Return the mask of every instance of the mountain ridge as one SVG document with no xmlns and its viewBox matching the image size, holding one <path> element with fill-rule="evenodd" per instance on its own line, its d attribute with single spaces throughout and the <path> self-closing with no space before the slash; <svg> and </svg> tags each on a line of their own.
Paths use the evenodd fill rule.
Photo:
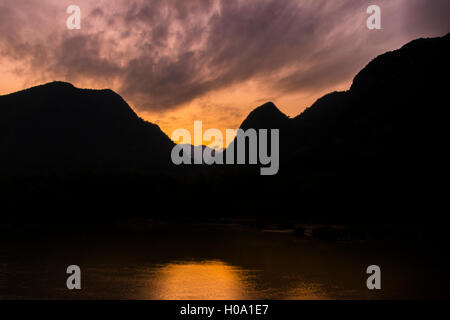
<svg viewBox="0 0 450 320">
<path fill-rule="evenodd" d="M 66 202 L 73 204 L 73 193 L 78 197 L 77 212 L 82 211 L 92 199 L 96 206 L 94 212 L 105 215 L 120 207 L 122 214 L 141 212 L 148 202 L 164 206 L 164 216 L 172 214 L 181 219 L 190 218 L 183 210 L 201 195 L 202 207 L 216 210 L 199 210 L 198 215 L 274 216 L 286 219 L 329 223 L 408 222 L 421 217 L 413 217 L 410 212 L 419 210 L 437 218 L 445 196 L 434 180 L 446 170 L 448 159 L 446 150 L 448 131 L 446 121 L 448 81 L 444 81 L 450 72 L 450 36 L 421 40 L 375 58 L 356 75 L 349 90 L 327 94 L 294 118 L 287 117 L 272 103 L 263 104 L 242 121 L 241 129 L 280 129 L 280 162 L 278 175 L 260 177 L 259 166 L 232 165 L 222 166 L 180 166 L 180 170 L 170 176 L 165 174 L 171 170 L 170 155 L 173 143 L 157 126 L 150 125 L 138 117 L 122 99 L 108 91 L 75 89 L 65 83 L 56 83 L 20 94 L 0 96 L 0 148 L 4 153 L 0 159 L 1 179 L 12 172 L 39 174 L 53 178 L 31 183 L 26 180 L 8 180 L 0 186 L 12 215 L 16 212 L 33 212 L 34 203 L 53 204 L 56 192 L 61 199 L 53 206 L 56 213 Z M 53 87 L 59 87 L 62 93 L 34 94 Z M 295 208 L 280 212 L 282 204 Z M 68 179 L 67 174 L 78 173 L 74 179 Z M 153 211 L 145 213 L 153 217 L 159 213 Z M 23 191 L 26 185 L 33 185 L 28 192 Z M 112 113 L 109 108 L 111 104 L 117 106 Z M 225 201 L 217 195 L 228 195 Z M 79 173 L 95 173 L 87 177 Z M 96 106 L 92 115 L 89 106 Z"/>
<path fill-rule="evenodd" d="M 67 82 L 51 82 L 0 97 L 0 143 L 5 155 L 2 160 L 0 169 L 9 172 L 18 172 L 30 169 L 34 172 L 56 172 L 60 170 L 76 171 L 83 170 L 152 170 L 151 166 L 168 167 L 170 158 L 167 156 L 174 143 L 156 125 L 143 120 L 134 112 L 121 96 L 109 89 L 102 90 L 80 89 Z"/>
</svg>

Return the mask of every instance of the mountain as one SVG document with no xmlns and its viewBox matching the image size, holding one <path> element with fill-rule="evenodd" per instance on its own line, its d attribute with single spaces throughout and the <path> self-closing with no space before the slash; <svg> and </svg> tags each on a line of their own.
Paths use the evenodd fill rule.
<svg viewBox="0 0 450 320">
<path fill-rule="evenodd" d="M 68 83 L 60 82 L 54 82 L 0 97 L 0 147 L 2 151 L 0 162 L 0 171 L 10 174 L 28 174 L 89 172 L 134 171 L 144 172 L 167 168 L 170 163 L 170 153 L 173 143 L 157 126 L 139 118 L 124 100 L 117 94 L 110 90 L 93 90 L 79 89 Z"/>
<path fill-rule="evenodd" d="M 56 82 L 0 97 L 0 146 L 2 154 L 0 160 L 0 200 L 10 221 L 33 219 L 43 220 L 41 215 L 34 217 L 35 208 L 43 209 L 51 221 L 83 215 L 89 220 L 96 218 L 103 222 L 130 215 L 183 219 L 221 217 L 268 217 L 282 221 L 322 223 L 367 223 L 372 224 L 433 222 L 438 220 L 446 199 L 445 189 L 440 186 L 449 161 L 446 150 L 448 131 L 447 117 L 448 95 L 448 75 L 450 71 L 450 34 L 443 37 L 414 40 L 401 48 L 378 56 L 356 75 L 348 91 L 330 93 L 319 99 L 297 117 L 289 118 L 272 103 L 265 104 L 251 112 L 241 125 L 240 129 L 280 129 L 280 163 L 278 175 L 261 177 L 258 165 L 196 166 L 181 166 L 174 172 L 170 157 L 173 143 L 158 127 L 139 118 L 120 96 L 109 90 L 83 90 L 66 83 Z M 29 176 L 14 181 L 16 175 Z M 224 152 L 236 145 L 236 139 Z"/>
<path fill-rule="evenodd" d="M 450 34 L 444 37 L 415 40 L 397 50 L 378 56 L 356 75 L 350 90 L 343 92 L 333 92 L 319 99 L 302 113 L 293 119 L 289 119 L 272 103 L 268 103 L 252 111 L 241 125 L 241 129 L 256 128 L 279 128 L 282 133 L 281 142 L 287 144 L 283 151 L 285 156 L 283 161 L 291 171 L 291 166 L 302 163 L 317 171 L 350 169 L 370 164 L 374 165 L 397 166 L 395 170 L 400 170 L 437 160 L 443 155 L 442 150 L 447 133 L 445 121 L 448 96 L 446 92 L 447 83 L 446 78 L 449 72 Z"/>
<path fill-rule="evenodd" d="M 156 199 L 165 199 L 175 187 L 173 177 L 186 175 L 187 170 L 180 170 L 172 165 L 170 155 L 173 143 L 158 127 L 139 118 L 122 98 L 111 90 L 93 90 L 79 89 L 68 83 L 54 82 L 0 97 L 0 197 L 1 209 L 0 220 L 13 224 L 31 223 L 83 225 L 115 223 L 115 218 L 146 213 L 156 217 L 159 213 L 147 207 Z"/>
<path fill-rule="evenodd" d="M 356 75 L 349 91 L 330 93 L 321 98 L 295 118 L 288 119 L 271 103 L 262 106 L 253 111 L 242 124 L 240 128 L 280 128 L 280 169 L 277 176 L 261 178 L 258 170 L 236 166 L 234 175 L 227 171 L 220 183 L 233 188 L 234 194 L 247 194 L 251 191 L 258 193 L 258 198 L 265 199 L 261 204 L 251 200 L 234 208 L 239 211 L 278 214 L 284 203 L 299 209 L 283 209 L 283 214 L 289 216 L 300 214 L 305 220 L 318 221 L 353 222 L 370 220 L 370 216 L 379 217 L 380 221 L 413 222 L 423 218 L 410 213 L 418 211 L 437 213 L 445 198 L 437 177 L 447 170 L 448 155 L 444 147 L 448 136 L 447 113 L 448 99 L 447 78 L 450 71 L 450 34 L 440 38 L 417 39 L 397 50 L 378 56 Z M 234 148 L 235 142 L 228 147 Z"/>
<path fill-rule="evenodd" d="M 349 170 L 365 163 L 383 161 L 383 165 L 397 165 L 397 170 L 403 170 L 409 166 L 405 161 L 416 165 L 443 156 L 442 149 L 447 133 L 445 118 L 448 97 L 446 91 L 447 83 L 446 78 L 449 72 L 450 34 L 444 37 L 415 40 L 397 50 L 378 56 L 356 75 L 350 90 L 343 92 L 334 92 L 326 95 L 318 100 L 297 117 L 290 119 L 279 111 L 273 103 L 268 103 L 252 111 L 241 125 L 241 129 L 256 128 L 279 128 L 282 133 L 281 139 L 288 147 L 283 148 L 284 162 L 293 165 L 304 163 L 316 170 L 342 170 L 344 165 Z"/>
<path fill-rule="evenodd" d="M 379 56 L 372 61 L 360 72 L 355 77 L 350 90 L 343 92 L 335 92 L 320 99 L 312 106 L 294 119 L 296 131 L 296 150 L 301 149 L 331 159 L 336 158 L 334 170 L 344 167 L 358 168 L 370 165 L 374 167 L 404 172 L 430 165 L 442 157 L 442 147 L 448 131 L 444 122 L 448 97 L 446 93 L 447 82 L 444 80 L 449 72 L 450 34 L 440 38 L 421 39 L 415 40 L 399 49 Z"/>
<path fill-rule="evenodd" d="M 242 123 L 239 128 L 245 130 L 252 128 L 255 129 L 276 128 L 280 128 L 285 126 L 289 119 L 289 118 L 278 109 L 273 102 L 269 102 L 253 110 Z"/>
</svg>

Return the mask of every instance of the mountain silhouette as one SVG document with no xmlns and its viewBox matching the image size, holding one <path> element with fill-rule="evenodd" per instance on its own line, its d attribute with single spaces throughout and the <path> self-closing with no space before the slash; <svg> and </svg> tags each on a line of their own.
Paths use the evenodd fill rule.
<svg viewBox="0 0 450 320">
<path fill-rule="evenodd" d="M 413 168 L 423 168 L 426 164 L 442 158 L 442 144 L 446 135 L 445 125 L 442 121 L 444 116 L 443 104 L 448 100 L 445 88 L 446 84 L 445 78 L 449 72 L 450 34 L 442 38 L 421 39 L 413 41 L 398 50 L 384 54 L 376 58 L 357 74 L 350 89 L 345 92 L 335 92 L 320 99 L 312 106 L 294 119 L 296 130 L 297 150 L 302 149 L 313 150 L 325 157 L 337 158 L 335 164 L 340 166 L 357 167 L 371 165 L 397 171 L 406 172 Z"/>
<path fill-rule="evenodd" d="M 136 171 L 145 172 L 168 167 L 170 159 L 168 155 L 174 143 L 156 126 L 141 119 L 135 113 L 119 95 L 110 90 L 93 90 L 79 89 L 68 83 L 60 82 L 53 82 L 44 85 L 0 97 L 0 146 L 3 155 L 0 161 L 0 170 L 12 174 L 81 172 Z"/>
<path fill-rule="evenodd" d="M 381 163 L 385 166 L 395 166 L 395 170 L 407 171 L 410 166 L 415 166 L 436 160 L 443 156 L 443 144 L 446 137 L 445 112 L 444 104 L 448 99 L 446 92 L 446 78 L 449 70 L 450 34 L 440 38 L 419 39 L 411 42 L 398 50 L 381 55 L 368 64 L 362 71 L 357 74 L 350 89 L 344 92 L 335 92 L 325 95 L 295 118 L 290 119 L 279 111 L 273 103 L 266 104 L 252 111 L 241 125 L 241 129 L 279 128 L 282 133 L 281 140 L 285 145 L 282 149 L 284 166 L 292 175 L 293 166 L 302 163 L 315 170 L 350 170 L 376 162 L 378 168 Z"/>
<path fill-rule="evenodd" d="M 242 123 L 239 128 L 245 130 L 252 128 L 255 129 L 261 129 L 280 128 L 285 126 L 289 118 L 284 114 L 276 107 L 274 103 L 269 102 L 252 111 Z"/>
<path fill-rule="evenodd" d="M 139 118 L 123 99 L 111 90 L 93 90 L 79 89 L 68 83 L 54 82 L 0 97 L 0 201 L 3 206 L 0 218 L 14 225 L 23 223 L 66 224 L 69 220 L 72 225 L 113 224 L 116 218 L 141 213 L 154 197 L 158 199 L 173 190 L 171 175 L 178 175 L 170 159 L 170 152 L 174 144 L 158 127 Z"/>
<path fill-rule="evenodd" d="M 299 213 L 305 219 L 341 222 L 368 221 L 370 215 L 381 218 L 382 222 L 412 222 L 422 218 L 411 213 L 418 210 L 438 212 L 444 198 L 443 192 L 436 182 L 436 177 L 446 171 L 447 153 L 444 148 L 448 134 L 446 121 L 448 93 L 446 89 L 449 70 L 450 34 L 440 38 L 417 39 L 399 49 L 377 57 L 355 76 L 351 88 L 347 91 L 330 93 L 321 98 L 299 115 L 291 119 L 285 116 L 271 103 L 261 106 L 251 113 L 240 128 L 280 128 L 280 170 L 277 176 L 264 178 L 258 177 L 259 171 L 254 168 L 236 166 L 237 175 L 226 172 L 220 182 L 238 194 L 248 194 L 248 190 L 255 190 L 261 199 L 272 199 L 258 203 L 250 200 L 245 210 L 241 205 L 233 209 L 239 211 L 278 214 L 284 203 L 296 206 L 295 199 L 301 199 L 301 214 L 296 210 L 284 209 L 284 215 L 296 217 Z M 235 140 L 229 147 L 234 148 Z"/>
<path fill-rule="evenodd" d="M 423 217 L 411 214 L 418 210 L 426 213 L 429 220 L 439 214 L 445 195 L 436 180 L 446 171 L 448 157 L 445 149 L 448 127 L 446 123 L 450 44 L 450 34 L 443 37 L 414 40 L 401 48 L 378 56 L 356 75 L 349 90 L 327 94 L 295 118 L 286 117 L 271 101 L 251 112 L 241 125 L 240 129 L 280 129 L 280 167 L 278 175 L 261 177 L 258 165 L 186 166 L 173 175 L 170 154 L 173 143 L 158 127 L 139 118 L 120 96 L 110 90 L 92 90 L 78 89 L 67 83 L 56 82 L 0 97 L 0 145 L 2 152 L 0 164 L 3 180 L 1 191 L 10 220 L 28 219 L 35 207 L 51 210 L 53 219 L 61 208 L 109 221 L 114 216 L 136 215 L 174 217 L 180 220 L 200 216 L 274 217 L 287 221 L 339 223 L 409 223 L 422 221 Z M 192 212 L 193 199 L 201 200 L 201 208 Z M 235 146 L 236 139 L 224 152 Z M 15 179 L 16 175 L 29 177 Z"/>
</svg>

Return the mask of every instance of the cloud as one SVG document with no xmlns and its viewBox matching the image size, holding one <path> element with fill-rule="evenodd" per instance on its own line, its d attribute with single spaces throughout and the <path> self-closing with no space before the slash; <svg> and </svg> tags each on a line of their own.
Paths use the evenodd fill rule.
<svg viewBox="0 0 450 320">
<path fill-rule="evenodd" d="M 49 0 L 2 0 L 0 7 L 0 64 L 15 63 L 17 72 L 22 72 L 30 82 L 58 79 L 95 85 L 106 84 L 122 94 L 140 110 L 160 112 L 172 110 L 220 90 L 250 81 L 261 87 L 261 96 L 276 96 L 302 91 L 311 92 L 325 89 L 349 79 L 372 58 L 386 50 L 394 48 L 405 40 L 420 34 L 442 35 L 450 30 L 447 14 L 450 5 L 447 0 L 379 0 L 383 16 L 383 31 L 370 31 L 365 28 L 366 10 L 371 1 L 291 0 L 150 0 L 121 0 L 77 1 L 82 10 L 82 30 L 67 30 L 65 26 L 66 10 L 71 1 Z"/>
</svg>

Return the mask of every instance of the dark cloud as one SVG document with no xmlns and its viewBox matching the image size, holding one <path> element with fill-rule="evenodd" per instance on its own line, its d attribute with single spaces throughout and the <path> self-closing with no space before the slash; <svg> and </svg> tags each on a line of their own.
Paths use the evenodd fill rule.
<svg viewBox="0 0 450 320">
<path fill-rule="evenodd" d="M 19 61 L 30 70 L 29 78 L 61 78 L 71 81 L 82 79 L 93 81 L 110 81 L 118 84 L 116 89 L 141 110 L 159 111 L 172 109 L 212 92 L 251 80 L 261 85 L 262 96 L 286 94 L 295 92 L 320 90 L 331 87 L 349 79 L 373 57 L 417 35 L 437 36 L 450 31 L 448 15 L 450 7 L 449 0 L 379 0 L 383 17 L 383 31 L 370 31 L 365 27 L 366 9 L 371 1 L 295 0 L 173 0 L 97 1 L 94 6 L 91 1 L 83 0 L 78 1 L 83 13 L 82 31 L 65 30 L 65 8 L 72 3 L 55 0 L 2 0 L 0 7 L 0 48 L 3 60 Z M 48 15 L 55 19 L 51 22 Z"/>
</svg>

